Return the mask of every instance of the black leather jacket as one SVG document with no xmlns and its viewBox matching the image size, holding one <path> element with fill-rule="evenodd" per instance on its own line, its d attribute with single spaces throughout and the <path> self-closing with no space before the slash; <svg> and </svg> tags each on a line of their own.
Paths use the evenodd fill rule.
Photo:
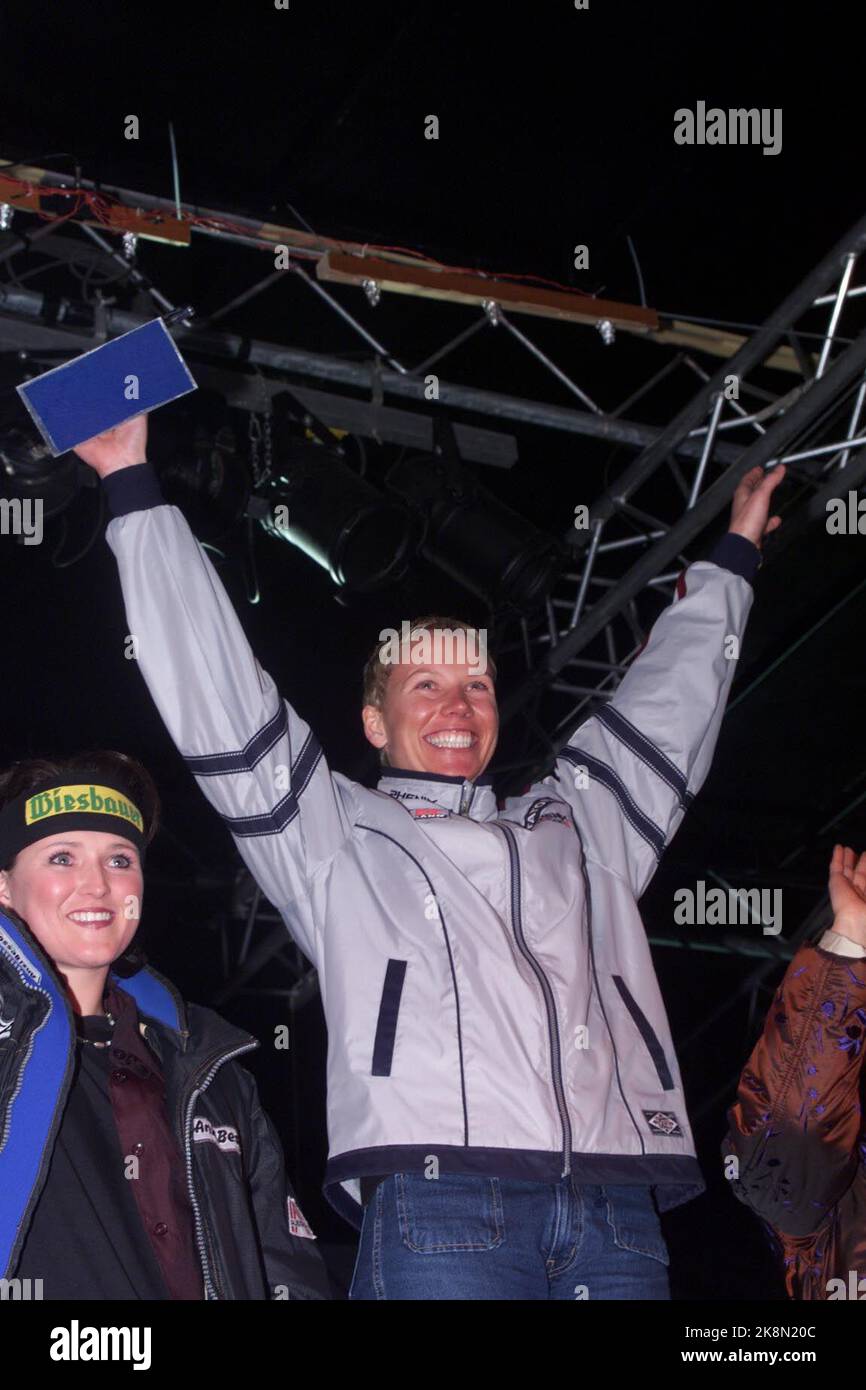
<svg viewBox="0 0 866 1390">
<path fill-rule="evenodd" d="M 237 1059 L 258 1047 L 256 1040 L 206 1008 L 185 1004 L 169 982 L 149 968 L 115 983 L 135 1000 L 146 1040 L 162 1062 L 170 1120 L 183 1157 L 206 1299 L 326 1299 L 331 1296 L 325 1269 L 313 1239 L 292 1232 L 306 1229 L 287 1179 L 280 1142 L 260 1103 L 254 1078 Z M 0 912 L 0 1194 L 0 1277 L 12 1277 L 49 1165 L 73 1072 L 75 1029 L 68 999 L 52 965 L 17 915 Z M 217 1142 L 194 1142 L 193 1126 L 203 1121 L 234 1134 L 230 1154 Z"/>
</svg>

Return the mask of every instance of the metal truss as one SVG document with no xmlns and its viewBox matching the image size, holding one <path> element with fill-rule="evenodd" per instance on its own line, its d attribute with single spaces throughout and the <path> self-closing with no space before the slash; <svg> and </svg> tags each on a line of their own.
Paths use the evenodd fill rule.
<svg viewBox="0 0 866 1390">
<path fill-rule="evenodd" d="M 246 868 L 240 868 L 236 874 L 230 910 L 217 915 L 209 925 L 219 938 L 219 959 L 224 983 L 212 997 L 211 1003 L 216 1008 L 238 995 L 279 998 L 290 1013 L 301 1007 L 318 993 L 317 973 L 288 935 L 284 921 L 264 897 Z M 269 984 L 264 986 L 258 978 L 266 965 Z"/>
<path fill-rule="evenodd" d="M 175 307 L 136 263 L 139 236 L 175 242 L 193 252 L 198 236 L 219 241 L 241 274 L 250 255 L 290 246 L 290 265 L 253 280 L 203 320 L 170 328 L 200 381 L 240 410 L 267 416 L 273 396 L 288 386 L 313 419 L 374 441 L 433 451 L 442 412 L 451 419 L 460 458 L 489 466 L 511 468 L 519 454 L 510 426 L 530 425 L 637 454 L 613 484 L 593 499 L 578 480 L 564 510 L 588 506 L 588 525 L 563 537 L 571 559 L 537 620 L 493 614 L 500 656 L 513 655 L 525 672 L 502 709 L 503 724 L 514 723 L 519 751 L 504 770 L 513 787 L 542 774 L 578 724 L 613 694 L 643 641 L 656 590 L 667 593 L 727 507 L 741 477 L 754 466 L 785 462 L 801 494 L 787 512 L 784 534 L 767 545 L 765 564 L 774 564 L 800 530 L 824 514 L 827 499 L 862 487 L 866 466 L 866 376 L 865 285 L 854 284 L 858 259 L 866 246 L 866 217 L 856 224 L 751 337 L 682 317 L 523 285 L 477 272 L 452 273 L 424 259 L 340 241 L 119 189 L 98 191 L 116 199 L 108 210 L 86 180 L 18 166 L 0 168 L 0 264 L 39 251 L 62 262 L 91 248 L 162 315 Z M 35 367 L 50 365 L 148 321 L 149 314 L 121 309 L 97 296 L 96 303 L 41 294 L 13 278 L 0 284 L 0 349 Z M 281 995 L 295 1008 L 315 991 L 315 973 L 289 940 L 281 920 L 241 874 L 233 912 L 216 922 L 226 983 L 216 1003 L 241 991 Z M 241 306 L 288 277 L 344 324 L 348 343 L 360 343 L 366 360 L 236 334 L 221 325 Z M 458 347 L 477 335 L 516 344 L 545 369 L 569 404 L 520 397 L 438 377 L 432 402 L 427 379 Z M 474 318 L 422 361 L 408 367 L 348 305 L 352 286 L 364 299 L 366 320 L 388 294 L 416 295 L 415 309 L 450 302 Z M 599 401 L 514 320 L 522 316 L 574 324 L 606 358 L 611 384 L 622 378 L 628 396 L 616 405 Z M 652 938 L 659 945 L 764 957 L 743 985 L 755 1012 L 758 989 L 793 944 L 667 932 Z M 650 373 L 636 389 L 619 368 L 615 344 L 620 331 L 645 344 Z M 686 402 L 665 428 L 629 414 L 664 390 L 661 418 L 669 418 L 672 390 Z M 266 963 L 284 977 L 265 991 L 257 982 Z M 490 429 L 459 420 L 461 412 L 488 419 Z M 699 358 L 725 359 L 711 374 Z M 351 287 L 339 300 L 327 282 Z M 302 331 L 317 332 L 312 313 Z"/>
<path fill-rule="evenodd" d="M 698 390 L 668 426 L 597 499 L 575 498 L 588 506 L 588 524 L 564 537 L 575 561 L 547 600 L 544 621 L 533 628 L 524 618 L 512 638 L 512 649 L 523 653 L 527 674 L 503 706 L 503 723 L 522 715 L 527 724 L 523 756 L 509 766 L 515 784 L 539 774 L 595 705 L 611 697 L 644 639 L 637 598 L 653 588 L 672 591 L 680 568 L 690 562 L 686 551 L 726 509 L 742 476 L 757 465 L 768 469 L 781 462 L 801 486 L 801 498 L 786 518 L 784 542 L 769 541 L 765 563 L 772 564 L 804 526 L 826 513 L 826 500 L 862 487 L 866 464 L 864 287 L 852 288 L 853 271 L 866 243 L 866 217 L 845 236 L 730 361 L 709 376 L 688 357 L 680 364 L 701 379 Z M 792 390 L 776 395 L 766 389 L 768 359 L 783 338 L 791 344 L 802 364 L 803 380 Z M 826 320 L 817 354 L 805 351 L 802 331 L 822 312 Z M 859 336 L 840 341 L 838 326 L 846 309 Z M 700 445 L 699 458 L 686 464 L 682 447 L 685 441 Z"/>
<path fill-rule="evenodd" d="M 424 377 L 431 362 L 430 357 L 410 374 L 387 370 L 380 362 L 360 363 L 335 356 L 221 331 L 175 325 L 171 332 L 195 365 L 198 382 L 224 392 L 229 403 L 241 409 L 267 413 L 271 397 L 291 382 L 293 393 L 332 428 L 347 428 L 378 441 L 432 449 L 434 442 L 434 419 Z M 0 350 L 15 350 L 25 359 L 40 365 L 82 351 L 149 321 L 148 316 L 101 305 L 91 314 L 92 324 L 77 323 L 69 305 L 54 306 L 43 294 L 0 284 Z M 635 448 L 645 447 L 661 438 L 662 428 L 616 416 L 599 415 L 439 379 L 438 406 Z M 455 431 L 462 458 L 509 468 L 518 458 L 514 439 L 497 431 L 486 431 L 457 422 Z M 700 459 L 700 442 L 683 440 L 678 450 L 684 458 Z M 318 379 L 334 388 L 326 394 L 297 384 L 296 377 Z M 400 411 L 383 403 L 389 395 L 421 407 L 421 411 Z M 465 333 L 451 340 L 436 356 L 441 359 L 458 346 Z M 721 442 L 719 457 L 732 459 L 736 451 Z M 342 393 L 347 390 L 363 391 L 366 401 Z M 491 321 L 484 315 L 472 329 L 473 333 Z M 221 360 L 232 365 L 230 372 L 213 364 Z"/>
<path fill-rule="evenodd" d="M 414 448 L 433 448 L 434 426 L 427 376 L 468 339 L 485 330 L 492 343 L 505 335 L 520 343 L 585 410 L 575 409 L 437 379 L 435 409 L 468 412 L 643 450 L 662 436 L 660 427 L 625 418 L 623 407 L 606 411 L 512 320 L 512 314 L 551 318 L 591 331 L 604 353 L 620 330 L 640 337 L 657 349 L 684 345 L 699 353 L 727 357 L 743 340 L 740 335 L 575 292 L 554 292 L 477 272 L 457 275 L 411 254 L 368 255 L 369 247 L 208 209 L 200 209 L 124 189 L 99 189 L 88 180 L 28 167 L 0 166 L 0 228 L 9 238 L 0 251 L 0 264 L 35 248 L 50 255 L 54 246 L 71 260 L 70 238 L 56 233 L 56 223 L 79 228 L 134 287 L 151 298 L 155 312 L 163 314 L 176 308 L 135 264 L 139 236 L 193 248 L 197 237 L 217 240 L 242 268 L 242 254 L 291 248 L 288 267 L 270 271 L 192 328 L 176 325 L 172 331 L 195 362 L 199 381 L 225 391 L 231 404 L 254 411 L 267 410 L 269 397 L 299 376 L 327 382 L 335 389 L 324 398 L 309 392 L 310 406 L 327 425 Z M 58 302 L 10 283 L 0 286 L 0 345 L 41 363 L 64 351 L 72 354 L 146 322 L 148 315 L 124 312 L 100 301 L 87 322 L 80 305 L 64 298 Z M 220 331 L 213 326 L 287 277 L 293 278 L 341 320 L 351 335 L 365 345 L 369 361 L 360 362 Z M 387 291 L 417 295 L 428 306 L 438 300 L 477 308 L 475 320 L 410 369 L 325 286 L 328 280 L 357 285 L 374 309 Z M 454 424 L 462 458 L 508 468 L 517 458 L 513 437 Z M 770 358 L 773 366 L 787 373 L 799 371 L 795 348 L 785 343 Z M 700 460 L 701 441 L 685 438 L 674 447 L 684 458 Z M 49 219 L 36 229 L 19 232 L 13 218 L 30 214 Z M 385 398 L 403 399 L 422 410 L 395 411 Z M 719 440 L 715 456 L 732 460 L 738 451 Z M 669 369 L 668 365 L 630 397 L 635 401 Z M 122 252 L 103 232 L 122 234 Z M 618 372 L 615 352 L 607 363 L 612 377 Z M 264 381 L 249 373 L 249 367 L 270 373 Z M 345 392 L 360 389 L 368 399 L 363 402 Z M 229 373 L 218 369 L 220 360 L 232 365 Z M 66 200 L 80 203 L 68 212 Z M 120 201 L 106 206 L 108 194 Z"/>
</svg>

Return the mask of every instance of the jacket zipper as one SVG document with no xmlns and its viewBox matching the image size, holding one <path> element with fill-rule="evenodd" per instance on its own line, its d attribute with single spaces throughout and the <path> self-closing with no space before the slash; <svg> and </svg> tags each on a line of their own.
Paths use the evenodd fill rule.
<svg viewBox="0 0 866 1390">
<path fill-rule="evenodd" d="M 6 1116 L 0 1143 L 0 1152 L 2 1152 L 8 1140 L 14 1103 L 22 1089 L 25 1072 L 31 1056 L 37 1035 L 47 1023 L 53 1009 L 53 1002 L 50 994 L 40 986 L 34 983 L 33 978 L 26 972 L 4 951 L 4 955 L 25 986 L 39 994 L 47 1000 L 49 1006 L 41 1023 L 31 1031 L 25 1055 L 19 1066 L 18 1077 L 12 1094 L 6 1108 Z"/>
<path fill-rule="evenodd" d="M 203 1077 L 200 1085 L 193 1083 L 194 1087 L 186 1107 L 186 1112 L 182 1119 L 187 1187 L 193 1213 L 196 1242 L 202 1266 L 206 1299 L 219 1301 L 211 1274 L 205 1242 L 203 1221 L 194 1186 L 192 1156 L 192 1112 L 196 1102 L 203 1093 L 223 1064 L 249 1051 L 255 1050 L 258 1044 L 253 1041 L 217 1058 Z"/>
<path fill-rule="evenodd" d="M 461 798 L 459 808 L 459 815 L 467 815 L 473 801 L 476 788 L 474 783 L 465 781 L 461 793 Z"/>
<path fill-rule="evenodd" d="M 563 1177 L 569 1176 L 571 1169 L 572 1131 L 568 1113 L 562 1076 L 561 1047 L 558 1026 L 552 989 L 543 969 L 528 947 L 523 932 L 519 872 L 519 857 L 513 832 L 500 822 L 499 826 L 507 842 L 510 862 L 510 888 L 512 921 L 516 940 L 521 953 L 530 965 L 540 984 L 545 1002 L 551 1051 L 553 1086 L 562 1127 L 563 1141 Z"/>
</svg>

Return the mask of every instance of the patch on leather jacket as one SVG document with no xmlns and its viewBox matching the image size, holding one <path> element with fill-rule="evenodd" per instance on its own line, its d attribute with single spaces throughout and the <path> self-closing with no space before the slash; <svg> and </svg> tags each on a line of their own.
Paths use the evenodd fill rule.
<svg viewBox="0 0 866 1390">
<path fill-rule="evenodd" d="M 28 975 L 38 983 L 41 983 L 42 978 L 41 974 L 25 955 L 21 952 L 13 938 L 8 935 L 6 931 L 0 928 L 0 940 L 5 954 L 9 956 L 16 967 L 25 970 Z"/>
<path fill-rule="evenodd" d="M 293 1197 L 289 1197 L 287 1204 L 289 1229 L 292 1235 L 307 1239 L 316 1239 L 315 1234 L 307 1222 L 296 1201 Z"/>
<path fill-rule="evenodd" d="M 682 1129 L 674 1112 L 644 1110 L 643 1113 L 649 1128 L 653 1133 L 663 1135 L 667 1137 L 684 1137 Z"/>
<path fill-rule="evenodd" d="M 193 1138 L 195 1142 L 214 1142 L 222 1152 L 231 1152 L 240 1154 L 241 1150 L 238 1133 L 233 1127 L 215 1125 L 205 1118 L 197 1117 L 193 1123 Z"/>
</svg>

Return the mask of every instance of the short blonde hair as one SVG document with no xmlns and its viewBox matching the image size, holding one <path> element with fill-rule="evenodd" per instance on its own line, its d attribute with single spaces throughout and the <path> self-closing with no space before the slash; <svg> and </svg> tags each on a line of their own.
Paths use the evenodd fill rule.
<svg viewBox="0 0 866 1390">
<path fill-rule="evenodd" d="M 383 643 L 380 637 L 364 666 L 362 702 L 364 706 L 371 705 L 379 709 L 383 709 L 388 681 L 392 664 L 381 661 L 381 654 Z M 409 625 L 409 631 L 438 629 L 447 630 L 460 630 L 470 634 L 479 631 L 478 627 L 455 618 L 439 615 L 427 615 L 412 621 Z M 488 657 L 488 669 L 492 679 L 496 680 L 496 667 L 494 661 Z"/>
</svg>

